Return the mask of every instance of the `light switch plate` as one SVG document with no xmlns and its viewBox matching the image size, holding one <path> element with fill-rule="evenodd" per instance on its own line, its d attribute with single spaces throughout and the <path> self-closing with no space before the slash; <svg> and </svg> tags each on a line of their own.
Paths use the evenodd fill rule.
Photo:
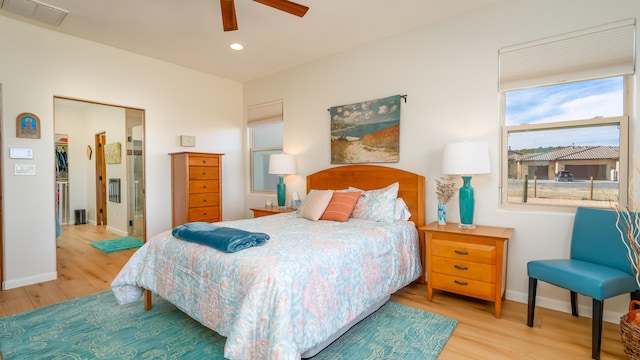
<svg viewBox="0 0 640 360">
<path fill-rule="evenodd" d="M 36 168 L 35 164 L 15 164 L 14 171 L 14 175 L 21 176 L 35 176 L 36 174 Z"/>
<path fill-rule="evenodd" d="M 181 146 L 186 147 L 194 147 L 195 145 L 195 136 L 187 135 L 181 135 L 180 138 Z"/>
</svg>

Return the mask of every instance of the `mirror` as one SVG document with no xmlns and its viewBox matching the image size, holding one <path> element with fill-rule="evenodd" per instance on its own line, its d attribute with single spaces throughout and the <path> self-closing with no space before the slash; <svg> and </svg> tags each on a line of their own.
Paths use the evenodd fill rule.
<svg viewBox="0 0 640 360">
<path fill-rule="evenodd" d="M 130 189 L 127 193 L 129 208 L 129 235 L 144 240 L 144 198 L 143 194 L 144 184 L 144 159 L 143 155 L 144 149 L 144 129 L 143 125 L 144 113 L 142 110 L 127 109 L 126 123 L 127 133 L 127 153 L 126 157 L 128 170 L 127 169 L 128 180 L 127 184 Z"/>
<path fill-rule="evenodd" d="M 54 98 L 56 185 L 56 236 L 59 237 L 64 231 L 85 229 L 74 225 L 84 225 L 89 232 L 96 233 L 96 228 L 105 227 L 97 233 L 104 233 L 104 239 L 131 236 L 145 241 L 144 200 L 144 110 L 77 100 L 59 97 Z"/>
</svg>

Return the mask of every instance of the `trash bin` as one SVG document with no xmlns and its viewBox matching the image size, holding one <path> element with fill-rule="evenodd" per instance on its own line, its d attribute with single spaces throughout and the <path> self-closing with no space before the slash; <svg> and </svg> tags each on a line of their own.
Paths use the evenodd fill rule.
<svg viewBox="0 0 640 360">
<path fill-rule="evenodd" d="M 74 209 L 75 217 L 75 225 L 84 224 L 86 224 L 86 210 L 84 209 L 76 209 L 75 211 Z"/>
</svg>

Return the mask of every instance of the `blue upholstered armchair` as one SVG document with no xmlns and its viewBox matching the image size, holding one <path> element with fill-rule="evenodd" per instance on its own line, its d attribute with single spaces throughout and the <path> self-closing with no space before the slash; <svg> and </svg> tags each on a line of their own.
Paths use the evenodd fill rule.
<svg viewBox="0 0 640 360">
<path fill-rule="evenodd" d="M 570 290 L 571 307 L 573 316 L 578 316 L 577 305 L 577 293 L 593 298 L 592 335 L 592 359 L 600 359 L 602 329 L 603 303 L 605 299 L 626 293 L 630 293 L 632 299 L 640 299 L 640 292 L 634 277 L 631 266 L 626 254 L 626 250 L 616 226 L 616 211 L 588 208 L 577 208 L 572 233 L 570 259 L 541 260 L 531 261 L 527 264 L 529 280 L 528 309 L 527 325 L 532 328 L 534 316 L 537 282 L 539 280 Z"/>
</svg>

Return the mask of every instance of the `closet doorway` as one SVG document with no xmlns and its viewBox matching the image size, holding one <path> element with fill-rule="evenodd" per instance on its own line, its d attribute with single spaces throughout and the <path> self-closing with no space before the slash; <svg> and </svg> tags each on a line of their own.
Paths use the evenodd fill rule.
<svg viewBox="0 0 640 360">
<path fill-rule="evenodd" d="M 70 226 L 85 224 L 105 227 L 109 232 L 124 236 L 133 236 L 145 241 L 144 200 L 144 110 L 61 97 L 54 97 L 54 131 L 56 135 L 56 146 L 60 145 L 59 139 L 64 138 L 67 154 L 66 168 L 67 172 L 67 186 L 69 216 L 65 225 Z M 64 210 L 64 198 L 57 194 L 56 211 Z M 65 226 L 61 226 L 61 232 L 65 230 Z"/>
</svg>

